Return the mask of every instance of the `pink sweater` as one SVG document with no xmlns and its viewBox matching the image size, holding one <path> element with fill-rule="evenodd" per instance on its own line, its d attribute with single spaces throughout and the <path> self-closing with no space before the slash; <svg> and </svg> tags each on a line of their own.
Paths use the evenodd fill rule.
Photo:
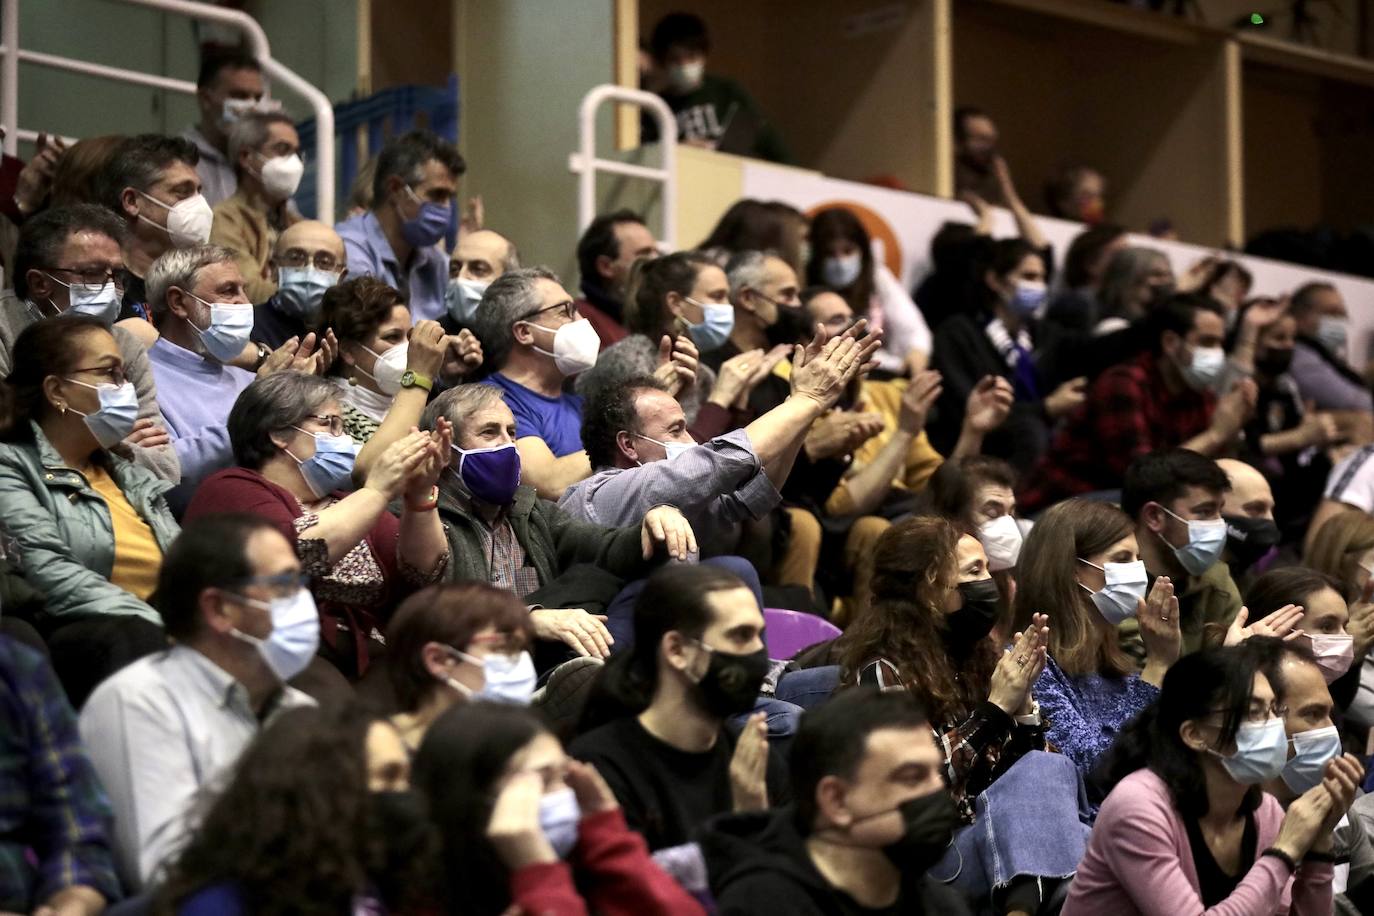
<svg viewBox="0 0 1374 916">
<path fill-rule="evenodd" d="M 1271 916 L 1284 911 L 1285 891 L 1291 876 L 1288 867 L 1276 857 L 1260 855 L 1276 838 L 1284 813 L 1276 799 L 1266 793 L 1254 814 L 1257 828 L 1257 860 L 1227 899 L 1211 909 L 1204 909 L 1186 828 L 1163 781 L 1150 770 L 1140 770 L 1123 779 L 1105 800 L 1095 824 L 1088 848 L 1073 881 L 1062 916 L 1157 914 L 1164 916 L 1197 916 L 1204 913 L 1219 916 Z M 1332 913 L 1332 865 L 1328 863 L 1302 863 L 1293 881 L 1291 907 L 1286 911 L 1296 916 Z"/>
</svg>

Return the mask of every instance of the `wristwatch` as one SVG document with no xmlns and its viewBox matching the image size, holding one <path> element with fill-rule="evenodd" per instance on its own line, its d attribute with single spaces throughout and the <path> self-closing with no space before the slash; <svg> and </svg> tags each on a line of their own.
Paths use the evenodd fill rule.
<svg viewBox="0 0 1374 916">
<path fill-rule="evenodd" d="M 432 391 L 433 387 L 433 380 L 424 375 L 408 369 L 401 375 L 400 382 L 401 389 L 410 388 L 420 388 L 426 391 Z"/>
<path fill-rule="evenodd" d="M 1039 703 L 1033 699 L 1030 713 L 1024 716 L 1020 715 L 1014 717 L 1015 724 L 1023 726 L 1038 726 L 1042 722 Z"/>
<path fill-rule="evenodd" d="M 262 367 L 272 352 L 271 348 L 261 342 L 257 342 L 257 359 L 252 371 L 256 372 Z"/>
</svg>

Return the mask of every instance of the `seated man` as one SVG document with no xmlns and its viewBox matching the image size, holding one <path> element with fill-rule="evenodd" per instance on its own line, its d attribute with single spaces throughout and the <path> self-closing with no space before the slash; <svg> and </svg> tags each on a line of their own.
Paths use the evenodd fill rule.
<svg viewBox="0 0 1374 916">
<path fill-rule="evenodd" d="M 168 552 L 160 572 L 156 603 L 174 647 L 133 663 L 102 683 L 91 696 L 80 715 L 80 731 L 115 812 L 115 851 L 119 874 L 127 889 L 137 891 L 151 881 L 181 840 L 200 791 L 215 784 L 262 728 L 282 711 L 314 701 L 284 683 L 303 671 L 314 656 L 319 640 L 319 620 L 293 547 L 270 522 L 253 516 L 217 515 L 187 526 Z"/>
<path fill-rule="evenodd" d="M 542 499 L 558 500 L 571 485 L 589 476 L 592 469 L 580 438 L 583 398 L 564 390 L 564 380 L 595 365 L 600 344 L 589 321 L 581 317 L 570 295 L 563 289 L 556 275 L 544 268 L 524 268 L 506 273 L 487 288 L 473 323 L 489 371 L 486 381 L 502 389 L 516 421 L 516 436 L 524 473 L 524 482 L 535 488 Z"/>
<path fill-rule="evenodd" d="M 238 394 L 253 380 L 253 374 L 228 364 L 241 354 L 252 329 L 253 315 L 233 251 L 209 245 L 169 251 L 152 264 L 147 281 L 148 303 L 160 336 L 147 353 L 162 397 L 161 406 L 181 468 L 181 487 L 171 495 L 189 495 L 206 476 L 234 463 L 225 423 Z"/>
<path fill-rule="evenodd" d="M 481 230 L 461 233 L 449 261 L 449 280 L 446 295 L 446 315 L 439 320 L 449 334 L 457 334 L 461 329 L 470 327 L 483 294 L 494 280 L 507 272 L 520 267 L 518 252 L 515 245 L 511 240 L 492 230 Z"/>
<path fill-rule="evenodd" d="M 0 776 L 0 900 L 0 912 L 60 914 L 64 916 L 94 916 L 121 895 L 109 841 L 110 806 L 80 739 L 76 718 L 47 660 L 36 651 L 0 634 Z"/>
<path fill-rule="evenodd" d="M 270 266 L 276 290 L 266 302 L 254 306 L 254 319 L 251 339 L 269 349 L 276 349 L 292 338 L 303 339 L 307 333 L 317 329 L 324 293 L 345 278 L 347 272 L 343 241 L 331 227 L 313 220 L 301 220 L 281 232 L 272 251 Z"/>
<path fill-rule="evenodd" d="M 268 266 L 279 234 L 302 218 L 287 206 L 300 182 L 304 167 L 300 154 L 299 138 L 293 120 L 281 113 L 252 113 L 239 118 L 229 130 L 228 153 L 237 175 L 237 188 L 233 195 L 215 205 L 210 242 L 236 251 L 249 300 L 256 305 L 266 302 L 277 290 Z"/>
<path fill-rule="evenodd" d="M 373 182 L 373 200 L 369 211 L 339 223 L 335 228 L 345 243 L 349 267 L 354 276 L 374 275 L 402 293 L 407 300 L 414 320 L 437 320 L 444 314 L 448 272 L 445 255 L 434 246 L 447 234 L 452 218 L 458 180 L 467 168 L 457 149 L 428 130 L 414 130 L 390 140 L 377 156 Z"/>
<path fill-rule="evenodd" d="M 1230 488 L 1224 495 L 1222 514 L 1227 526 L 1227 542 L 1224 556 L 1234 577 L 1252 577 L 1263 573 L 1273 561 L 1273 554 L 1280 541 L 1280 532 L 1274 518 L 1275 500 L 1267 479 L 1254 467 L 1236 459 L 1222 458 L 1215 462 L 1227 477 Z"/>
<path fill-rule="evenodd" d="M 726 720 L 752 709 L 770 664 L 762 638 L 764 619 L 754 596 L 742 581 L 724 570 L 705 565 L 669 567 L 651 577 L 634 607 L 635 646 L 613 657 L 599 676 L 585 711 L 581 735 L 568 746 L 571 756 L 594 764 L 614 793 L 630 826 L 642 833 L 652 851 L 692 843 L 711 816 L 733 811 L 766 812 L 770 804 L 786 803 L 785 768 L 767 744 L 764 712 L 750 716 L 737 740 L 725 728 Z"/>
<path fill-rule="evenodd" d="M 1128 465 L 1139 455 L 1166 448 L 1186 448 L 1205 455 L 1217 455 L 1234 441 L 1254 407 L 1258 390 L 1248 378 L 1219 399 L 1212 393 L 1226 363 L 1222 345 L 1224 325 L 1221 307 L 1208 296 L 1178 295 L 1153 311 L 1152 350 L 1106 371 L 1092 383 L 1085 402 L 1059 429 L 1048 450 L 1024 480 L 1018 499 L 1024 512 L 1038 512 L 1052 503 L 1071 496 L 1119 487 Z"/>
<path fill-rule="evenodd" d="M 1349 767 L 1353 779 L 1362 779 L 1364 770 L 1355 756 L 1342 754 L 1341 735 L 1333 721 L 1333 701 L 1322 670 L 1307 647 L 1307 640 L 1288 641 L 1267 637 L 1249 639 L 1245 644 L 1258 660 L 1258 670 L 1265 675 L 1275 694 L 1275 704 L 1284 710 L 1284 725 L 1289 741 L 1288 758 L 1280 777 L 1263 782 L 1262 787 L 1286 808 L 1302 794 L 1320 784 L 1329 767 Z M 1334 832 L 1332 853 L 1337 863 L 1333 890 L 1336 894 L 1335 914 L 1362 914 L 1374 911 L 1374 795 L 1360 795 Z"/>
<path fill-rule="evenodd" d="M 577 252 L 582 295 L 576 304 L 580 313 L 591 322 L 599 337 L 603 349 L 627 336 L 622 309 L 631 267 L 638 258 L 654 258 L 658 253 L 656 240 L 641 217 L 632 211 L 624 209 L 596 217 L 584 231 L 578 243 Z"/>
<path fill-rule="evenodd" d="M 1229 480 L 1215 461 L 1188 449 L 1168 449 L 1140 456 L 1127 468 L 1120 506 L 1135 521 L 1138 550 L 1151 582 L 1161 575 L 1171 579 L 1179 604 L 1182 655 L 1194 652 L 1206 645 L 1220 645 L 1226 631 L 1243 604 L 1228 567 L 1220 558 L 1227 542 L 1227 525 L 1220 515 Z M 1119 632 L 1125 650 L 1142 661 L 1145 653 L 1137 620 L 1133 615 L 1120 625 Z"/>
<path fill-rule="evenodd" d="M 147 133 L 127 139 L 115 151 L 105 167 L 101 182 L 104 203 L 124 222 L 123 257 L 130 278 L 125 282 L 119 320 L 138 318 L 150 320 L 145 283 L 153 261 L 169 250 L 207 244 L 212 228 L 213 210 L 202 194 L 202 184 L 196 169 L 200 156 L 195 145 L 188 140 Z"/>
<path fill-rule="evenodd" d="M 959 819 L 944 784 L 939 753 L 926 717 L 908 694 L 857 689 L 845 691 L 824 705 L 806 713 L 790 753 L 792 805 L 778 810 L 727 815 L 716 821 L 702 840 L 718 912 L 724 916 L 766 913 L 812 916 L 834 913 L 909 913 L 968 914 L 969 908 L 959 894 L 925 874 L 943 855 Z"/>
<path fill-rule="evenodd" d="M 127 379 L 134 384 L 139 400 L 139 419 L 132 434 L 113 450 L 175 483 L 181 471 L 165 427 L 157 399 L 156 385 L 145 348 L 136 336 L 114 323 L 120 309 L 121 284 L 127 276 L 121 246 L 125 227 L 106 209 L 91 205 L 78 206 L 49 209 L 24 222 L 14 258 L 14 288 L 17 299 L 7 299 L 0 311 L 0 375 L 7 376 L 11 370 L 13 345 L 20 332 L 38 319 L 67 313 L 94 316 L 108 324 L 119 347 Z"/>
<path fill-rule="evenodd" d="M 425 410 L 420 424 L 424 430 L 435 430 L 441 417 L 453 426 L 454 462 L 440 478 L 438 508 L 451 549 L 450 581 L 481 581 L 509 591 L 524 600 L 542 591 L 541 598 L 563 593 L 603 595 L 602 607 L 614 598 L 624 580 L 642 579 L 662 558 L 685 560 L 697 549 L 691 529 L 677 509 L 660 505 L 625 527 L 612 529 L 576 520 L 522 483 L 522 456 L 517 447 L 517 424 L 500 388 L 471 384 L 454 387 L 435 398 Z M 582 656 L 608 657 L 612 641 L 601 617 L 579 608 L 551 608 L 536 604 L 530 613 L 535 635 L 541 640 L 564 643 Z M 568 588 L 551 583 L 579 564 L 595 564 Z M 597 591 L 604 582 L 610 591 Z"/>
<path fill-rule="evenodd" d="M 1348 347 L 1349 323 L 1347 310 L 1340 292 L 1330 283 L 1312 282 L 1301 287 L 1293 293 L 1288 310 L 1297 322 L 1296 343 L 1289 372 L 1297 383 L 1302 400 L 1313 403 L 1318 410 L 1370 412 L 1374 407 L 1368 385 L 1350 365 Z"/>
</svg>

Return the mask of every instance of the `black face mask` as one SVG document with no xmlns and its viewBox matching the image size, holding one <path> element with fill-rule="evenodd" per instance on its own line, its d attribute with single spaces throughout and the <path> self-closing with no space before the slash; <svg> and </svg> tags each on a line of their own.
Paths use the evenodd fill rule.
<svg viewBox="0 0 1374 916">
<path fill-rule="evenodd" d="M 959 583 L 958 590 L 962 599 L 962 607 L 946 616 L 947 640 L 951 647 L 965 650 L 987 636 L 998 616 L 1000 601 L 1000 594 L 995 581 L 990 578 Z"/>
<path fill-rule="evenodd" d="M 939 861 L 951 843 L 954 830 L 960 825 L 959 814 L 948 792 L 941 789 L 929 794 L 910 799 L 898 806 L 904 825 L 904 833 L 900 839 L 884 847 L 883 852 L 904 875 L 917 875 L 925 872 Z"/>
<path fill-rule="evenodd" d="M 773 303 L 777 310 L 777 321 L 763 330 L 770 346 L 797 344 L 804 340 L 809 340 L 811 335 L 808 331 L 808 321 L 804 308 L 794 307 L 779 303 Z"/>
<path fill-rule="evenodd" d="M 710 661 L 705 673 L 695 686 L 697 701 L 702 709 L 712 715 L 722 719 L 746 712 L 753 708 L 764 679 L 768 673 L 770 662 L 766 647 L 752 653 L 736 654 L 700 645 L 710 653 Z"/>
<path fill-rule="evenodd" d="M 1283 374 L 1290 369 L 1294 353 L 1293 348 L 1265 349 L 1254 356 L 1254 366 L 1259 373 L 1272 378 Z"/>
<path fill-rule="evenodd" d="M 1229 515 L 1224 517 L 1227 527 L 1227 545 L 1241 569 L 1248 569 L 1280 542 L 1280 532 L 1276 523 L 1271 519 Z"/>
<path fill-rule="evenodd" d="M 368 817 L 371 827 L 370 834 L 380 839 L 383 845 L 382 862 L 374 863 L 373 876 L 381 884 L 386 877 L 406 874 L 412 863 L 420 861 L 425 853 L 433 831 L 425 808 L 415 791 L 370 792 Z"/>
</svg>

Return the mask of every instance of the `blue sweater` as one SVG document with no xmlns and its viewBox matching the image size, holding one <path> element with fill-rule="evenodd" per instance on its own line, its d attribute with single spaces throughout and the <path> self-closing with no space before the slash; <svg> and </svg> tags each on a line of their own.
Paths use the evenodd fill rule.
<svg viewBox="0 0 1374 916">
<path fill-rule="evenodd" d="M 159 394 L 159 401 L 169 434 L 182 468 L 182 489 L 188 493 L 202 480 L 213 472 L 233 465 L 233 457 L 226 426 L 228 416 L 238 396 L 254 380 L 254 375 L 244 370 L 224 365 L 174 344 L 162 337 L 147 351 Z"/>
<path fill-rule="evenodd" d="M 1159 695 L 1158 688 L 1141 680 L 1138 675 L 1132 674 L 1121 677 L 1110 677 L 1095 673 L 1072 676 L 1063 672 L 1051 656 L 1033 688 L 1033 693 L 1047 722 L 1046 739 L 1072 761 L 1085 778 L 1102 754 L 1109 749 L 1122 727 L 1150 705 Z"/>
</svg>

